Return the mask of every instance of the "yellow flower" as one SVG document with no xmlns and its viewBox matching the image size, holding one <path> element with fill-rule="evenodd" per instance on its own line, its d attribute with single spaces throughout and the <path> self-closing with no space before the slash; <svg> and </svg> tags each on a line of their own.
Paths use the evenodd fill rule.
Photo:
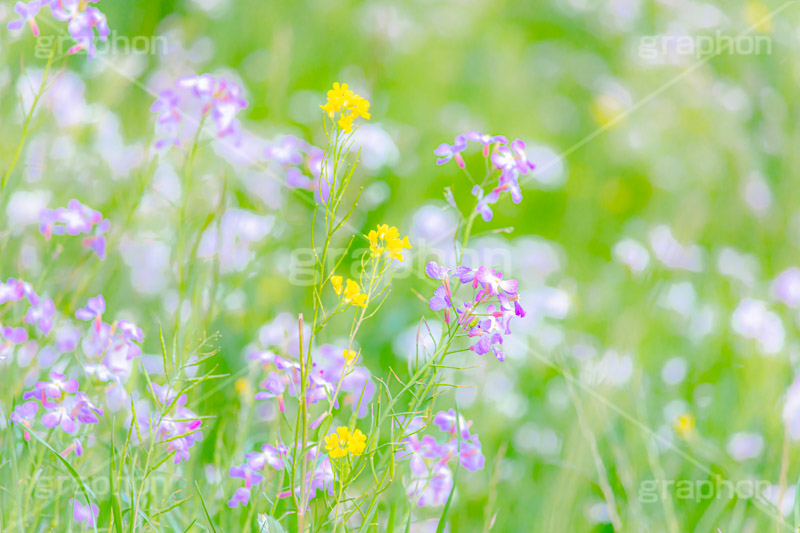
<svg viewBox="0 0 800 533">
<path fill-rule="evenodd" d="M 348 367 L 353 366 L 358 355 L 354 350 L 343 350 L 343 357 L 345 360 L 345 366 Z"/>
<path fill-rule="evenodd" d="M 337 428 L 336 432 L 325 437 L 325 448 L 332 459 L 344 457 L 347 453 L 347 449 L 349 445 L 350 435 L 348 428 L 343 426 Z"/>
<path fill-rule="evenodd" d="M 345 303 L 350 303 L 355 306 L 362 307 L 366 307 L 366 294 L 361 293 L 361 289 L 358 283 L 348 278 L 344 292 Z"/>
<path fill-rule="evenodd" d="M 344 426 L 339 426 L 335 432 L 325 437 L 325 448 L 331 458 L 340 458 L 346 456 L 348 452 L 354 455 L 361 455 L 365 449 L 366 436 L 361 431 L 357 429 L 351 434 L 348 428 Z"/>
<path fill-rule="evenodd" d="M 371 103 L 348 88 L 348 84 L 341 84 L 334 82 L 332 90 L 328 91 L 326 104 L 319 107 L 332 119 L 334 118 L 336 113 L 341 113 L 338 122 L 339 127 L 345 132 L 351 132 L 354 118 L 361 117 L 368 120 L 371 116 L 368 110 Z"/>
<path fill-rule="evenodd" d="M 396 259 L 402 262 L 404 258 L 402 254 L 403 249 L 410 249 L 411 247 L 407 236 L 400 239 L 399 232 L 396 227 L 390 226 L 385 224 L 377 226 L 377 230 L 371 230 L 367 236 L 370 243 L 370 250 L 373 257 L 379 257 L 385 252 L 390 259 Z"/>
<path fill-rule="evenodd" d="M 341 276 L 336 275 L 331 277 L 331 283 L 333 288 L 337 295 L 340 295 L 342 291 L 342 284 L 343 280 L 342 276 Z"/>
<path fill-rule="evenodd" d="M 366 444 L 366 435 L 362 433 L 360 429 L 356 429 L 353 433 L 350 440 L 349 447 L 349 451 L 354 455 L 360 455 L 364 452 Z"/>
<path fill-rule="evenodd" d="M 673 428 L 681 437 L 686 438 L 692 433 L 695 427 L 695 420 L 694 416 L 688 413 L 686 413 L 677 417 L 673 423 Z"/>
<path fill-rule="evenodd" d="M 407 236 L 402 239 L 403 240 L 397 239 L 389 242 L 386 247 L 387 251 L 387 255 L 392 259 L 396 259 L 402 262 L 404 259 L 402 253 L 402 249 L 410 249 L 411 247 Z"/>
</svg>

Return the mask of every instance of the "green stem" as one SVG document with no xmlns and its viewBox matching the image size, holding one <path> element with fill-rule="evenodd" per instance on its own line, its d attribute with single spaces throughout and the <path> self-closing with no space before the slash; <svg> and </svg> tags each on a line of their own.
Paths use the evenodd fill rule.
<svg viewBox="0 0 800 533">
<path fill-rule="evenodd" d="M 41 98 L 45 91 L 46 83 L 55 55 L 56 48 L 54 46 L 49 55 L 47 63 L 44 71 L 39 89 L 36 94 L 30 109 L 24 120 L 21 138 L 15 152 L 10 164 L 5 173 L 0 184 L 0 195 L 5 199 L 5 190 L 10 177 L 17 164 L 29 132 L 30 125 L 36 108 Z"/>
</svg>

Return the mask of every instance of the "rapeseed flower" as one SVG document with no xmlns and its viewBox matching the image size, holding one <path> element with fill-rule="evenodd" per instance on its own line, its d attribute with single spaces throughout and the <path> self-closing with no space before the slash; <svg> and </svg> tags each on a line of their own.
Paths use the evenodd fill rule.
<svg viewBox="0 0 800 533">
<path fill-rule="evenodd" d="M 377 226 L 377 230 L 371 230 L 367 236 L 370 243 L 370 249 L 372 257 L 379 257 L 385 253 L 390 259 L 396 259 L 403 262 L 403 249 L 410 249 L 411 247 L 407 236 L 400 239 L 398 228 L 384 224 Z"/>
<path fill-rule="evenodd" d="M 367 100 L 349 89 L 347 84 L 341 84 L 334 82 L 332 90 L 328 91 L 326 104 L 319 107 L 333 120 L 338 112 L 340 114 L 337 123 L 344 132 L 349 133 L 352 129 L 354 119 L 360 117 L 366 119 L 370 118 L 369 108 L 370 104 Z"/>
<path fill-rule="evenodd" d="M 339 426 L 335 432 L 325 437 L 325 447 L 331 458 L 340 458 L 344 457 L 349 453 L 356 455 L 360 455 L 364 452 L 365 448 L 366 435 L 357 428 L 352 434 L 346 426 Z"/>
</svg>

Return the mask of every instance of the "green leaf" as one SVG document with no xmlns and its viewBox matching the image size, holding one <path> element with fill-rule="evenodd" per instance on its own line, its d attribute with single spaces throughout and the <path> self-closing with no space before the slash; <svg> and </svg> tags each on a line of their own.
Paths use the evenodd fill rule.
<svg viewBox="0 0 800 533">
<path fill-rule="evenodd" d="M 109 492 L 110 504 L 113 516 L 114 530 L 118 533 L 122 533 L 122 526 L 121 509 L 119 499 L 119 494 L 115 480 L 116 460 L 115 444 L 113 434 L 113 423 L 112 425 L 110 453 L 109 484 L 110 489 Z"/>
<path fill-rule="evenodd" d="M 199 495 L 204 512 L 209 526 L 212 531 L 216 533 L 216 531 L 202 495 L 202 493 L 196 480 L 195 483 L 197 490 L 197 494 Z"/>
<path fill-rule="evenodd" d="M 63 457 L 44 440 L 33 431 L 29 431 L 29 434 L 46 447 L 66 468 L 75 481 L 86 499 L 87 504 L 91 509 L 92 502 L 89 496 L 89 492 L 77 471 L 72 467 L 68 461 Z M 93 527 L 94 532 L 97 533 L 97 528 L 96 524 L 97 520 L 95 520 Z"/>
<path fill-rule="evenodd" d="M 447 522 L 447 516 L 454 494 L 459 471 L 460 461 L 457 461 L 451 490 L 443 510 L 437 526 L 436 533 L 443 533 L 445 530 Z M 460 435 L 461 431 L 460 428 L 460 413 L 456 404 L 456 435 Z M 460 455 L 460 448 L 461 438 L 457 439 L 458 445 L 458 455 Z"/>
<path fill-rule="evenodd" d="M 257 518 L 259 526 L 258 533 L 287 533 L 286 529 L 282 525 L 280 522 L 271 516 L 264 514 L 260 514 Z"/>
<path fill-rule="evenodd" d="M 332 417 L 329 413 L 320 425 L 318 429 L 317 436 L 318 441 L 322 442 L 324 438 L 327 434 L 332 422 Z"/>
</svg>

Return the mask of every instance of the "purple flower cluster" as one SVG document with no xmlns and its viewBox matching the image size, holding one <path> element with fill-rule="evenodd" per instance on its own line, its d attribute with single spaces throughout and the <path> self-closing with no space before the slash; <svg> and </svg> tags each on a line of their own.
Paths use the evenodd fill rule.
<svg viewBox="0 0 800 533">
<path fill-rule="evenodd" d="M 355 365 L 345 366 L 342 350 L 329 345 L 322 345 L 314 354 L 309 386 L 306 395 L 309 405 L 329 400 L 337 391 L 344 394 L 344 403 L 355 409 L 361 399 L 359 416 L 366 416 L 369 403 L 377 389 L 367 368 Z M 282 331 L 285 326 L 285 316 L 281 315 L 274 323 L 262 329 L 261 343 L 266 349 L 251 347 L 247 358 L 261 364 L 268 373 L 266 377 L 261 383 L 262 390 L 256 393 L 254 399 L 259 400 L 276 399 L 281 412 L 285 412 L 285 395 L 296 397 L 300 390 L 300 365 L 297 359 L 296 346 L 283 343 Z M 311 427 L 316 427 L 322 419 L 317 419 Z M 287 356 L 277 355 L 275 351 L 283 351 Z M 338 407 L 338 397 L 333 404 Z"/>
<path fill-rule="evenodd" d="M 41 404 L 45 411 L 41 418 L 42 424 L 47 428 L 54 428 L 59 427 L 66 433 L 71 435 L 77 431 L 79 424 L 96 424 L 104 412 L 90 400 L 87 395 L 79 391 L 79 386 L 77 380 L 68 378 L 62 373 L 52 371 L 49 376 L 51 381 L 40 381 L 36 383 L 33 389 L 23 394 L 24 403 L 17 406 L 11 416 L 12 421 L 25 427 L 24 435 L 27 441 L 30 437 L 27 430 L 30 429 Z"/>
<path fill-rule="evenodd" d="M 34 290 L 30 283 L 9 277 L 6 282 L 0 282 L 0 305 L 17 302 L 26 302 L 28 306 L 23 322 L 35 327 L 44 336 L 49 335 L 53 325 L 53 317 L 55 313 L 55 307 L 52 300 L 48 298 L 41 298 Z M 0 360 L 6 359 L 12 352 L 16 346 L 27 343 L 30 337 L 27 330 L 22 327 L 14 327 L 0 324 Z"/>
<path fill-rule="evenodd" d="M 364 391 L 358 416 L 366 416 L 369 402 L 377 390 L 369 372 L 365 367 L 353 366 L 345 370 L 345 362 L 342 356 L 342 350 L 338 350 L 330 345 L 322 345 L 318 351 L 313 363 L 310 375 L 310 383 L 305 395 L 309 404 L 314 404 L 327 400 L 337 392 L 337 385 L 340 393 L 345 393 L 344 402 L 355 408 Z M 268 374 L 261 384 L 263 390 L 256 393 L 254 399 L 258 400 L 277 399 L 280 411 L 285 412 L 285 393 L 295 398 L 300 390 L 300 365 L 298 361 L 287 359 L 268 350 L 264 350 L 250 354 L 250 358 L 257 361 L 263 365 Z M 322 419 L 318 419 L 312 425 L 313 429 Z M 338 398 L 334 400 L 334 405 L 338 408 Z"/>
<path fill-rule="evenodd" d="M 215 77 L 209 73 L 197 76 L 188 76 L 179 78 L 174 88 L 162 90 L 151 107 L 151 111 L 157 115 L 156 121 L 159 138 L 155 146 L 159 149 L 166 146 L 179 146 L 185 141 L 194 137 L 200 124 L 205 117 L 210 117 L 216 128 L 217 136 L 221 138 L 231 136 L 238 142 L 240 138 L 240 125 L 235 116 L 248 105 L 242 95 L 242 89 L 236 84 L 221 77 Z M 193 117 L 187 124 L 186 117 Z"/>
<path fill-rule="evenodd" d="M 322 180 L 322 172 L 324 156 L 324 151 L 294 136 L 288 135 L 282 137 L 275 142 L 268 144 L 264 152 L 266 158 L 280 165 L 284 169 L 287 185 L 291 188 L 314 191 L 317 201 L 323 203 L 327 201 L 330 193 L 330 185 L 327 180 Z"/>
<path fill-rule="evenodd" d="M 186 407 L 187 398 L 185 394 L 179 396 L 167 386 L 160 386 L 154 383 L 152 387 L 155 395 L 164 406 L 172 406 L 168 414 L 155 421 L 153 432 L 160 441 L 168 443 L 167 452 L 175 452 L 173 463 L 176 464 L 189 459 L 189 449 L 203 437 L 199 429 L 203 423 L 195 413 Z M 149 409 L 144 409 L 142 414 L 137 406 L 139 417 L 138 423 L 146 428 L 150 427 Z"/>
<path fill-rule="evenodd" d="M 397 453 L 397 460 L 410 459 L 411 478 L 406 482 L 406 488 L 409 499 L 420 507 L 445 505 L 453 486 L 453 475 L 448 463 L 456 458 L 464 469 L 474 472 L 484 469 L 485 460 L 477 434 L 471 434 L 468 427 L 472 424 L 452 410 L 437 412 L 432 423 L 449 436 L 445 443 L 441 443 L 433 436 L 425 435 L 420 438 L 418 434 L 426 427 L 423 419 L 419 417 L 412 419 L 405 431 L 409 435 L 401 440 L 405 448 Z"/>
<path fill-rule="evenodd" d="M 433 153 L 438 156 L 437 164 L 442 165 L 454 159 L 461 169 L 467 166 L 461 154 L 466 150 L 469 141 L 481 144 L 483 157 L 490 158 L 493 168 L 501 172 L 497 183 L 487 195 L 482 185 L 475 184 L 471 192 L 477 199 L 476 210 L 486 222 L 491 221 L 493 217 L 491 205 L 497 202 L 501 193 L 510 192 L 513 203 L 519 203 L 522 199 L 522 193 L 519 184 L 519 176 L 527 174 L 535 168 L 534 164 L 529 161 L 525 152 L 526 146 L 522 140 L 516 140 L 509 143 L 506 137 L 501 135 L 491 136 L 475 131 L 471 131 L 457 136 L 453 145 L 442 143 Z"/>
<path fill-rule="evenodd" d="M 516 281 L 503 279 L 503 274 L 488 267 L 481 267 L 477 269 L 461 266 L 451 269 L 431 261 L 426 266 L 426 273 L 431 279 L 441 280 L 441 285 L 434 290 L 434 295 L 429 301 L 429 308 L 434 311 L 444 310 L 445 321 L 448 325 L 451 320 L 451 309 L 457 314 L 457 322 L 470 337 L 477 338 L 477 342 L 469 348 L 481 356 L 491 350 L 499 361 L 504 361 L 505 354 L 501 347 L 504 335 L 510 334 L 509 323 L 513 317 L 525 317 L 525 312 L 519 302 L 518 285 Z M 458 307 L 452 302 L 455 291 L 452 286 L 457 281 L 462 285 L 470 285 L 475 295 Z"/>
<path fill-rule="evenodd" d="M 284 458 L 288 455 L 288 449 L 284 445 L 279 443 L 277 447 L 267 444 L 263 445 L 260 452 L 253 452 L 246 454 L 247 461 L 244 465 L 232 466 L 229 472 L 229 477 L 243 479 L 246 485 L 237 489 L 232 497 L 228 502 L 228 506 L 233 508 L 241 504 L 245 506 L 249 504 L 252 487 L 261 483 L 264 479 L 263 475 L 259 473 L 269 466 L 276 470 L 280 471 L 283 467 Z"/>
<path fill-rule="evenodd" d="M 102 294 L 89 299 L 85 307 L 77 310 L 75 314 L 77 319 L 90 322 L 90 327 L 83 337 L 81 345 L 89 363 L 84 366 L 87 374 L 106 384 L 106 403 L 113 412 L 128 405 L 128 395 L 125 385 L 132 371 L 132 360 L 141 355 L 141 349 L 139 345 L 144 339 L 142 330 L 132 323 L 125 320 L 114 321 L 110 324 L 103 321 L 106 305 Z"/>
<path fill-rule="evenodd" d="M 334 496 L 334 473 L 329 457 L 321 451 L 319 445 L 313 445 L 306 453 L 306 460 L 310 470 L 306 475 L 304 482 L 305 484 L 305 493 L 309 501 L 315 498 L 318 491 L 327 492 L 329 496 Z M 278 498 L 286 498 L 292 495 L 291 489 L 277 494 Z M 295 494 L 299 497 L 301 493 L 301 486 L 294 487 Z M 293 457 L 290 453 L 287 458 L 291 461 Z"/>
<path fill-rule="evenodd" d="M 110 224 L 108 220 L 103 218 L 101 213 L 84 205 L 76 199 L 69 201 L 68 206 L 58 208 L 54 210 L 44 209 L 40 214 L 40 231 L 48 241 L 53 234 L 74 236 L 81 235 L 89 235 L 82 241 L 84 246 L 94 251 L 102 261 L 106 256 L 106 242 L 105 233 L 109 230 Z"/>
<path fill-rule="evenodd" d="M 68 50 L 68 54 L 73 54 L 85 49 L 91 59 L 96 52 L 95 37 L 99 37 L 101 41 L 105 42 L 110 32 L 105 15 L 95 7 L 88 5 L 99 0 L 31 0 L 27 3 L 19 2 L 15 4 L 14 11 L 20 17 L 8 23 L 8 29 L 14 31 L 20 30 L 27 24 L 31 29 L 33 35 L 38 37 L 40 32 L 35 18 L 43 7 L 49 7 L 52 15 L 57 21 L 67 22 L 67 29 L 76 44 Z"/>
</svg>

